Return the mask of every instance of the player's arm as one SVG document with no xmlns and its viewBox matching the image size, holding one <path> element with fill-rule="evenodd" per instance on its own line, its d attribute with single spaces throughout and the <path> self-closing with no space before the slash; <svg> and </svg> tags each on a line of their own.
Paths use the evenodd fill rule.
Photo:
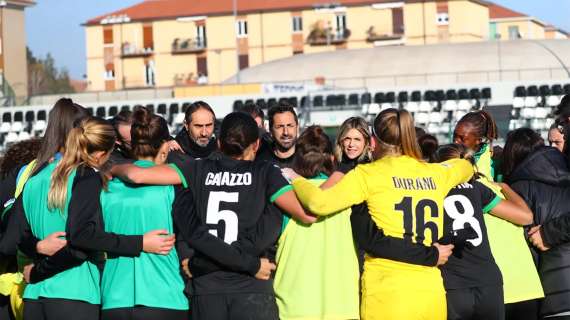
<svg viewBox="0 0 570 320">
<path fill-rule="evenodd" d="M 492 214 L 498 217 L 519 225 L 530 225 L 533 221 L 533 214 L 532 212 L 524 200 L 513 190 L 506 184 L 501 183 L 502 192 L 506 199 L 507 200 L 502 200 L 499 196 L 495 194 L 489 189 L 485 187 L 487 189 L 486 193 L 490 193 L 491 195 L 486 197 L 493 200 L 487 201 L 483 209 L 484 213 L 490 212 Z"/>
<path fill-rule="evenodd" d="M 368 190 L 365 178 L 365 173 L 358 167 L 351 171 L 343 177 L 333 186 L 326 190 L 321 189 L 306 179 L 301 177 L 295 178 L 292 182 L 295 192 L 301 203 L 308 208 L 310 212 L 319 215 L 326 215 L 334 213 L 347 208 L 353 205 L 364 202 L 368 196 Z"/>
<path fill-rule="evenodd" d="M 131 164 L 120 164 L 112 167 L 111 172 L 112 175 L 117 177 L 121 180 L 136 184 L 159 185 L 173 185 L 186 183 L 185 182 L 180 174 L 177 167 L 170 165 L 158 165 L 144 168 Z"/>
<path fill-rule="evenodd" d="M 351 221 L 353 237 L 359 248 L 363 250 L 369 255 L 381 258 L 412 264 L 427 266 L 437 266 L 440 253 L 436 247 L 427 247 L 423 245 L 414 243 L 398 238 L 385 235 L 382 229 L 378 228 L 372 219 L 369 213 L 368 206 L 364 203 L 352 207 Z"/>
<path fill-rule="evenodd" d="M 259 271 L 261 263 L 259 257 L 253 255 L 241 248 L 232 246 L 226 243 L 222 240 L 210 234 L 208 226 L 200 219 L 195 209 L 194 199 L 190 190 L 185 190 L 177 194 L 172 210 L 174 221 L 181 237 L 196 251 L 196 254 L 200 253 L 226 269 L 238 272 L 242 272 L 254 275 Z M 191 264 L 194 259 L 190 259 Z"/>
<path fill-rule="evenodd" d="M 236 248 L 242 252 L 258 257 L 262 256 L 268 248 L 272 247 L 276 242 L 280 234 L 283 220 L 283 214 L 278 208 L 271 204 L 267 204 L 263 214 L 254 226 L 242 232 L 236 241 L 230 245 Z M 194 276 L 198 276 L 227 269 L 203 255 L 199 254 L 193 257 L 190 261 L 191 266 L 190 268 Z"/>
<path fill-rule="evenodd" d="M 554 247 L 570 242 L 570 212 L 546 222 L 541 226 L 539 231 L 542 237 L 544 243 L 548 248 Z"/>
<path fill-rule="evenodd" d="M 463 159 L 452 159 L 435 165 L 441 169 L 447 183 L 448 188 L 450 189 L 455 186 L 466 182 L 470 180 L 474 173 L 474 167 L 471 162 Z"/>
</svg>

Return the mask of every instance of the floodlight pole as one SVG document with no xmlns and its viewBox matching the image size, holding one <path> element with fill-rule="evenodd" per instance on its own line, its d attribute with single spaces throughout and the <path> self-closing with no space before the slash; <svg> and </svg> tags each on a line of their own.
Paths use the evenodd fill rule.
<svg viewBox="0 0 570 320">
<path fill-rule="evenodd" d="M 240 65 L 239 44 L 239 28 L 237 18 L 237 4 L 238 6 L 237 0 L 233 0 L 232 2 L 233 6 L 234 26 L 235 30 L 236 48 L 236 56 L 237 68 L 236 79 L 236 83 L 240 83 Z"/>
</svg>

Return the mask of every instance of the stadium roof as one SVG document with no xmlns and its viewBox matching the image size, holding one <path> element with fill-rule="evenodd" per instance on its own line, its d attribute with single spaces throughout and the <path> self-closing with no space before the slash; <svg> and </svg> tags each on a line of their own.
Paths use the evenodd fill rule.
<svg viewBox="0 0 570 320">
<path fill-rule="evenodd" d="M 340 50 L 320 53 L 299 55 L 251 67 L 240 72 L 240 82 L 251 82 L 255 83 L 270 82 L 303 81 L 314 80 L 320 77 L 327 79 L 385 79 L 397 84 L 399 78 L 403 83 L 413 78 L 418 81 L 450 83 L 465 82 L 477 82 L 498 80 L 497 75 L 499 70 L 506 78 L 519 77 L 519 81 L 526 77 L 552 77 L 553 71 L 555 75 L 566 77 L 570 66 L 570 40 L 518 40 L 514 41 L 496 41 L 415 46 L 395 46 L 364 49 Z M 236 81 L 235 76 L 225 81 L 231 83 Z"/>
<path fill-rule="evenodd" d="M 210 15 L 230 15 L 233 11 L 233 0 L 147 0 L 130 7 L 110 13 L 88 20 L 84 25 L 96 25 L 102 23 L 106 18 L 119 16 L 128 17 L 129 21 L 150 21 L 183 17 Z M 245 0 L 238 1 L 238 12 L 241 14 L 252 12 L 260 12 L 303 9 L 327 6 L 353 6 L 357 5 L 394 2 L 394 0 Z M 477 0 L 467 0 L 485 5 L 484 1 Z M 422 0 L 400 0 L 403 2 L 417 2 Z M 423 0 L 426 1 L 437 1 L 435 0 Z"/>
</svg>

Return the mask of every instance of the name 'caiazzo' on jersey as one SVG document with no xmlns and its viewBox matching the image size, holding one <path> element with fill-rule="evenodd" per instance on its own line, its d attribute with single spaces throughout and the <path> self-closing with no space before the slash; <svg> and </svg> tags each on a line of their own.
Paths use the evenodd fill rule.
<svg viewBox="0 0 570 320">
<path fill-rule="evenodd" d="M 251 185 L 252 181 L 252 176 L 250 172 L 242 173 L 219 172 L 215 173 L 209 172 L 206 177 L 205 182 L 205 186 L 238 186 Z"/>
</svg>

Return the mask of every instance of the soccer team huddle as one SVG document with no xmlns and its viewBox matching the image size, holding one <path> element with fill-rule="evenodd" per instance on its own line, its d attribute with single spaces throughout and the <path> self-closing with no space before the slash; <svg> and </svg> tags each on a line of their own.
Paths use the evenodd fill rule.
<svg viewBox="0 0 570 320">
<path fill-rule="evenodd" d="M 570 169 L 565 134 L 570 126 L 570 97 L 566 96 L 558 106 L 547 144 L 537 132 L 525 127 L 509 132 L 503 148 L 497 146 L 498 130 L 492 115 L 484 111 L 473 111 L 460 118 L 453 132 L 453 144 L 440 145 L 435 137 L 415 126 L 413 116 L 405 110 L 385 109 L 370 123 L 356 116 L 345 120 L 332 140 L 319 125 L 300 128 L 295 108 L 283 101 L 269 110 L 266 118 L 263 110 L 251 103 L 229 114 L 217 125 L 213 108 L 201 100 L 186 109 L 184 125 L 176 137 L 171 137 L 166 120 L 144 106 L 121 112 L 110 121 L 90 116 L 85 108 L 66 98 L 60 99 L 52 108 L 44 137 L 16 143 L 5 152 L 0 165 L 0 200 L 3 205 L 0 228 L 0 319 L 68 319 L 103 320 L 190 319 L 196 320 L 349 319 L 570 319 Z"/>
</svg>

